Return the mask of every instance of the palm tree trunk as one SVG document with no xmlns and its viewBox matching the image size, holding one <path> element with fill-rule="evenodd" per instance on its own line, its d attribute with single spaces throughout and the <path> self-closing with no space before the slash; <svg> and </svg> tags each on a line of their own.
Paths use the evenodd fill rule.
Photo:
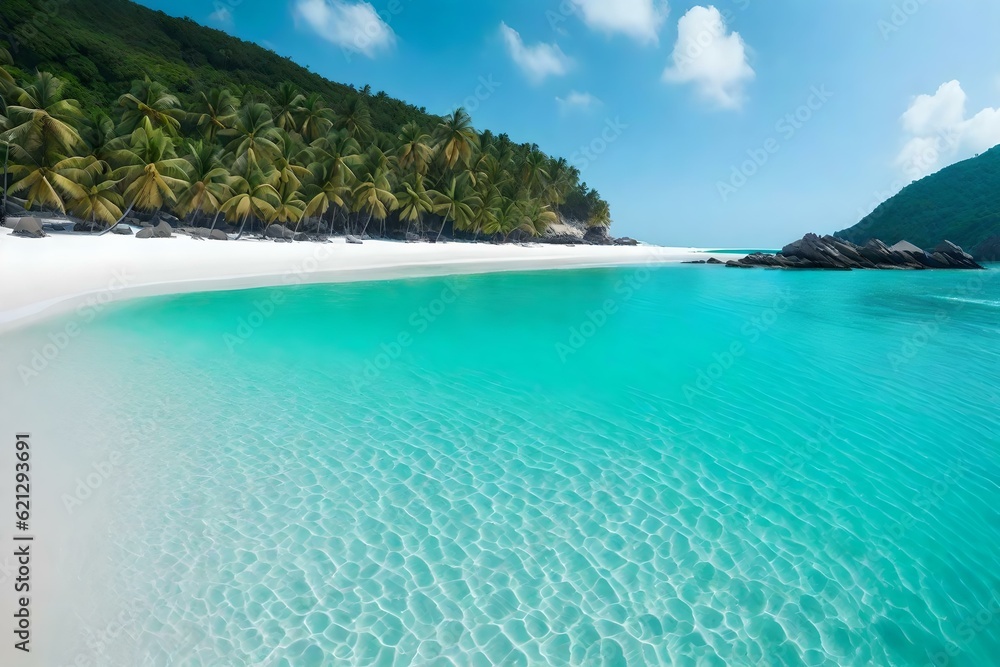
<svg viewBox="0 0 1000 667">
<path fill-rule="evenodd" d="M 368 218 L 359 238 L 363 239 L 364 235 L 371 220 L 373 216 L 373 212 L 369 212 Z"/>
<path fill-rule="evenodd" d="M 10 147 L 9 140 L 6 144 L 3 178 L 3 202 L 2 207 L 3 217 L 6 217 L 7 188 L 8 174 L 9 150 Z"/>
<path fill-rule="evenodd" d="M 220 214 L 221 216 L 221 210 L 222 209 L 218 210 L 213 220 L 210 230 L 210 236 L 211 234 L 212 230 L 213 232 Z"/>
<path fill-rule="evenodd" d="M 236 240 L 240 240 L 242 236 L 247 219 L 251 216 L 247 215 L 249 216 L 245 216 L 242 222 L 240 229 L 236 238 Z"/>
<path fill-rule="evenodd" d="M 126 218 L 133 208 L 134 204 L 134 201 L 126 210 L 118 220 L 118 221 L 111 225 L 109 225 L 107 229 L 102 231 L 97 235 L 103 235 L 109 232 Z"/>
<path fill-rule="evenodd" d="M 448 215 L 447 212 L 444 218 L 440 229 L 435 241 L 435 243 L 439 242 L 440 239 L 443 232 L 443 230 L 447 223 L 448 219 Z"/>
</svg>

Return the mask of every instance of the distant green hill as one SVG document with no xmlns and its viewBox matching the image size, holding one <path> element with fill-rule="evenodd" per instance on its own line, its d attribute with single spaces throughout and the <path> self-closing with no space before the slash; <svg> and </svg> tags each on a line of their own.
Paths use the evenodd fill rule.
<svg viewBox="0 0 1000 667">
<path fill-rule="evenodd" d="M 187 18 L 175 18 L 125 0 L 1 0 L 0 7 L 0 41 L 8 41 L 17 68 L 27 75 L 37 69 L 49 71 L 67 82 L 66 96 L 80 100 L 84 107 L 113 107 L 119 96 L 130 89 L 132 81 L 148 74 L 175 92 L 186 94 L 209 88 L 238 86 L 271 92 L 287 80 L 301 90 L 321 94 L 331 107 L 339 110 L 360 93 L 352 87 L 330 81 L 267 49 L 200 25 Z M 429 127 L 434 123 L 426 111 L 378 92 L 367 99 L 375 129 L 394 134 L 411 119 Z"/>
<path fill-rule="evenodd" d="M 970 251 L 988 238 L 1000 236 L 1000 145 L 974 158 L 955 164 L 910 185 L 885 202 L 855 226 L 835 234 L 840 238 L 860 244 L 875 237 L 891 245 L 905 239 L 922 248 L 930 248 L 943 240 L 949 240 Z"/>
</svg>

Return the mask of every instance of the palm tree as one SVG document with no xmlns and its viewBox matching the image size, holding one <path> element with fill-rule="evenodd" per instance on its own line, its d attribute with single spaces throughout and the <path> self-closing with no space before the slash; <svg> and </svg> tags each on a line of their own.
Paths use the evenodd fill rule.
<svg viewBox="0 0 1000 667">
<path fill-rule="evenodd" d="M 297 188 L 292 187 L 290 183 L 285 183 L 277 189 L 278 198 L 275 204 L 273 213 L 267 218 L 269 222 L 276 222 L 284 224 L 295 222 L 297 228 L 303 217 L 306 204 L 301 198 L 301 194 Z"/>
<path fill-rule="evenodd" d="M 251 230 L 255 220 L 268 220 L 274 216 L 276 207 L 280 202 L 280 196 L 271 181 L 258 169 L 254 168 L 245 176 L 236 176 L 232 183 L 232 196 L 223 204 L 222 209 L 227 215 L 232 214 L 233 218 L 241 221 L 241 225 L 236 239 L 241 238 L 247 221 L 251 220 Z"/>
<path fill-rule="evenodd" d="M 398 208 L 398 202 L 394 194 L 390 179 L 390 171 L 380 166 L 376 166 L 368 170 L 361 176 L 353 194 L 355 206 L 358 212 L 368 212 L 368 218 L 361 234 L 363 236 L 373 217 L 383 223 L 390 212 Z"/>
<path fill-rule="evenodd" d="M 0 45 L 0 83 L 7 85 L 13 84 L 14 80 L 10 73 L 7 71 L 6 66 L 13 65 L 13 60 L 10 53 L 4 46 Z"/>
<path fill-rule="evenodd" d="M 205 213 L 211 214 L 220 212 L 222 204 L 231 197 L 230 178 L 229 170 L 222 165 L 222 150 L 216 146 L 199 140 L 188 143 L 188 150 L 184 158 L 187 162 L 187 178 L 177 195 L 176 211 L 181 218 L 193 213 L 195 218 L 200 214 Z"/>
<path fill-rule="evenodd" d="M 68 208 L 73 214 L 92 223 L 103 222 L 110 228 L 121 218 L 124 205 L 123 197 L 118 191 L 119 180 L 115 179 L 107 172 L 105 164 L 91 156 L 84 158 L 69 158 L 67 166 L 63 173 L 73 183 L 73 187 L 66 189 Z"/>
<path fill-rule="evenodd" d="M 482 202 L 471 187 L 467 178 L 457 176 L 452 178 L 448 186 L 435 193 L 436 212 L 444 217 L 436 241 L 439 241 L 445 227 L 450 219 L 455 230 L 471 226 L 472 222 L 475 218 L 475 209 L 482 206 Z"/>
<path fill-rule="evenodd" d="M 521 206 L 522 216 L 521 224 L 518 227 L 533 237 L 538 237 L 544 235 L 549 225 L 554 224 L 558 219 L 556 214 L 550 210 L 537 199 L 529 199 Z"/>
<path fill-rule="evenodd" d="M 433 155 L 433 148 L 431 144 L 431 137 L 415 122 L 410 122 L 403 127 L 398 137 L 399 145 L 396 151 L 397 164 L 404 170 L 414 169 L 418 174 L 426 175 Z"/>
<path fill-rule="evenodd" d="M 491 235 L 500 235 L 505 243 L 510 233 L 522 223 L 524 217 L 519 202 L 515 200 L 505 198 L 495 210 L 493 216 L 483 228 L 484 233 Z"/>
<path fill-rule="evenodd" d="M 217 89 L 206 91 L 198 93 L 189 116 L 203 137 L 210 142 L 214 142 L 219 134 L 232 127 L 236 119 L 236 115 L 240 100 L 231 92 L 227 88 Z"/>
<path fill-rule="evenodd" d="M 549 174 L 547 170 L 548 157 L 534 146 L 525 157 L 520 170 L 521 183 L 526 189 L 530 197 L 540 196 L 548 186 L 549 180 Z"/>
<path fill-rule="evenodd" d="M 337 210 L 347 208 L 354 188 L 354 175 L 351 171 L 336 170 L 332 161 L 314 163 L 310 165 L 310 178 L 305 189 L 306 205 L 303 217 L 322 217 L 327 211 L 334 209 L 331 219 L 331 232 Z"/>
<path fill-rule="evenodd" d="M 276 144 L 278 151 L 271 158 L 271 167 L 277 171 L 277 178 L 279 182 L 275 187 L 282 187 L 286 184 L 291 184 L 294 190 L 301 185 L 301 180 L 309 175 L 309 169 L 301 164 L 300 157 L 305 156 L 305 148 L 297 139 L 295 135 L 291 135 L 283 131 L 279 131 L 278 140 Z"/>
<path fill-rule="evenodd" d="M 238 113 L 233 128 L 224 131 L 225 134 L 233 137 L 226 149 L 237 157 L 233 171 L 244 172 L 248 169 L 266 165 L 273 156 L 281 152 L 279 145 L 282 137 L 280 129 L 275 126 L 270 109 L 264 103 L 252 103 L 242 107 Z"/>
<path fill-rule="evenodd" d="M 9 129 L 3 133 L 3 139 L 19 146 L 30 153 L 43 144 L 42 152 L 57 148 L 68 155 L 83 142 L 77 128 L 84 118 L 77 100 L 61 98 L 63 83 L 48 72 L 39 72 L 33 82 L 23 88 L 14 88 L 9 96 L 16 103 L 7 107 Z"/>
<path fill-rule="evenodd" d="M 123 134 L 129 134 L 142 127 L 148 130 L 163 129 L 171 136 L 175 136 L 179 130 L 184 113 L 176 96 L 169 93 L 164 85 L 154 81 L 147 76 L 141 81 L 135 81 L 130 92 L 119 98 L 118 105 L 125 109 L 122 115 L 120 130 Z"/>
<path fill-rule="evenodd" d="M 597 200 L 591 209 L 591 214 L 587 222 L 589 227 L 595 227 L 602 226 L 607 227 L 611 225 L 611 217 L 609 205 L 605 200 Z"/>
<path fill-rule="evenodd" d="M 579 179 L 579 170 L 575 167 L 571 166 L 565 158 L 549 159 L 547 170 L 549 178 L 545 194 L 546 201 L 551 205 L 558 206 L 564 203 L 569 193 L 575 186 Z"/>
<path fill-rule="evenodd" d="M 327 134 L 333 128 L 332 111 L 326 107 L 321 97 L 317 93 L 313 93 L 303 99 L 296 115 L 296 128 L 299 134 L 307 142 L 312 142 Z"/>
<path fill-rule="evenodd" d="M 86 148 L 86 153 L 92 156 L 97 160 L 101 162 L 105 171 L 110 171 L 110 156 L 114 151 L 127 145 L 129 137 L 121 137 L 117 134 L 114 121 L 102 110 L 98 109 L 91 114 L 81 134 Z"/>
<path fill-rule="evenodd" d="M 71 197 L 79 192 L 73 178 L 76 174 L 74 170 L 80 167 L 84 158 L 74 157 L 66 157 L 57 152 L 51 144 L 34 144 L 31 149 L 26 149 L 18 144 L 9 144 L 14 161 L 9 167 L 9 172 L 14 181 L 7 190 L 12 194 L 25 193 L 26 202 L 25 206 L 29 211 L 35 205 L 65 213 L 64 197 Z"/>
<path fill-rule="evenodd" d="M 471 224 L 474 229 L 476 234 L 475 238 L 478 239 L 478 235 L 486 229 L 493 222 L 497 214 L 497 210 L 503 205 L 503 198 L 499 189 L 484 179 L 480 179 L 476 188 L 481 204 L 475 211 L 475 216 Z"/>
<path fill-rule="evenodd" d="M 351 137 L 360 140 L 373 136 L 374 130 L 369 109 L 363 98 L 359 96 L 352 99 L 343 113 L 337 115 L 335 124 L 338 129 L 345 129 Z"/>
<path fill-rule="evenodd" d="M 460 108 L 448 116 L 437 126 L 437 145 L 439 153 L 446 168 L 453 169 L 460 163 L 466 166 L 470 163 L 474 149 L 479 146 L 479 138 L 472 125 L 471 119 L 464 109 Z"/>
<path fill-rule="evenodd" d="M 176 201 L 176 195 L 186 184 L 188 161 L 177 157 L 170 137 L 162 130 L 149 130 L 140 126 L 131 136 L 129 147 L 114 151 L 110 156 L 113 165 L 118 165 L 112 176 L 122 181 L 125 187 L 124 197 L 130 208 L 158 211 Z"/>
<path fill-rule="evenodd" d="M 424 215 L 435 212 L 436 207 L 434 201 L 432 191 L 427 190 L 424 183 L 424 177 L 418 172 L 413 172 L 411 176 L 401 183 L 401 187 L 397 191 L 396 196 L 399 207 L 399 219 L 407 222 L 407 233 L 411 224 L 416 223 L 419 232 Z"/>
<path fill-rule="evenodd" d="M 275 125 L 286 132 L 294 131 L 297 127 L 296 118 L 301 109 L 301 104 L 305 99 L 301 92 L 290 82 L 285 82 L 279 85 L 273 97 L 273 113 Z"/>
</svg>

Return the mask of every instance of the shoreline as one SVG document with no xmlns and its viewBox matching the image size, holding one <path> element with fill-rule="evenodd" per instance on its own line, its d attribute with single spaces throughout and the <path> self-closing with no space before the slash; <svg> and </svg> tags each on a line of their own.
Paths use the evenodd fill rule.
<svg viewBox="0 0 1000 667">
<path fill-rule="evenodd" d="M 1 229 L 0 234 L 0 334 L 83 308 L 151 296 L 314 284 L 354 282 L 521 271 L 598 268 L 620 266 L 677 263 L 716 256 L 701 249 L 654 246 L 527 245 L 454 242 L 436 244 L 367 239 L 363 245 L 349 245 L 342 236 L 327 242 L 276 243 L 269 240 L 211 241 L 181 235 L 160 239 L 142 239 L 119 235 L 53 234 L 41 239 L 15 237 L 9 229 Z"/>
</svg>

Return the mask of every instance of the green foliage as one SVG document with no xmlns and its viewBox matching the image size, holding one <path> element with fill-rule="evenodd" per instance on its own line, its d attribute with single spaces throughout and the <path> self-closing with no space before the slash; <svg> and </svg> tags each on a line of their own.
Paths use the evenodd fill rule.
<svg viewBox="0 0 1000 667">
<path fill-rule="evenodd" d="M 950 240 L 969 251 L 989 237 L 1000 235 L 1000 145 L 975 158 L 955 164 L 910 185 L 881 205 L 854 227 L 837 233 L 836 236 L 858 244 L 877 238 L 891 245 L 901 240 L 906 240 L 922 248 L 931 248 L 943 240 Z"/>
<path fill-rule="evenodd" d="M 547 157 L 536 145 L 514 143 L 507 135 L 477 131 L 463 109 L 441 118 L 365 86 L 360 90 L 327 80 L 270 51 L 217 31 L 122 0 L 4 0 L 0 29 L 12 38 L 10 54 L 0 49 L 0 141 L 11 145 L 7 192 L 52 210 L 81 212 L 96 224 L 113 223 L 119 210 L 170 211 L 180 217 L 222 216 L 242 226 L 268 222 L 301 223 L 306 217 L 320 220 L 332 230 L 339 219 L 345 229 L 364 230 L 373 219 L 384 233 L 450 226 L 457 232 L 506 238 L 516 229 L 537 236 L 556 220 L 556 212 L 592 224 L 611 224 L 607 203 L 579 180 L 580 172 L 565 160 Z"/>
<path fill-rule="evenodd" d="M 122 0 L 4 0 L 0 21 L 0 32 L 11 37 L 14 60 L 24 73 L 39 69 L 51 72 L 67 83 L 66 96 L 79 100 L 84 107 L 99 106 L 110 111 L 135 80 L 149 76 L 183 98 L 211 88 L 248 87 L 261 93 L 275 94 L 286 81 L 304 93 L 318 93 L 338 112 L 363 94 L 352 87 L 330 81 L 269 50 L 183 18 L 177 18 Z M 430 129 L 437 121 L 423 110 L 385 95 L 366 96 L 375 129 L 394 133 L 408 121 L 417 120 Z"/>
</svg>

